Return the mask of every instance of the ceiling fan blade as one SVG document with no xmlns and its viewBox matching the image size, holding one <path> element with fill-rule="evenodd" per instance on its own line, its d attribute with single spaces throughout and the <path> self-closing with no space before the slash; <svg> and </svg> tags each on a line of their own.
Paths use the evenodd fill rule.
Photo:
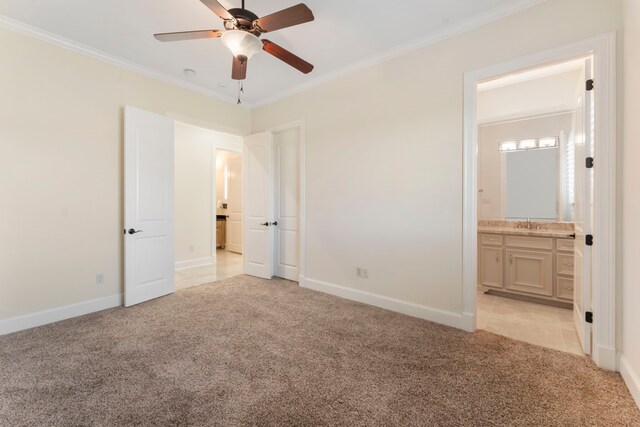
<svg viewBox="0 0 640 427">
<path fill-rule="evenodd" d="M 190 31 L 178 32 L 162 33 L 154 34 L 154 37 L 158 40 L 163 42 L 167 42 L 189 40 L 198 39 L 213 38 L 217 38 L 221 37 L 222 32 L 218 30 L 201 30 L 197 31 Z"/>
<path fill-rule="evenodd" d="M 233 20 L 235 19 L 218 1 L 214 0 L 199 0 L 223 20 Z"/>
<path fill-rule="evenodd" d="M 263 50 L 302 72 L 302 73 L 307 74 L 311 72 L 314 68 L 313 65 L 305 61 L 299 57 L 276 44 L 268 40 L 263 40 Z"/>
<path fill-rule="evenodd" d="M 232 79 L 237 80 L 243 80 L 246 78 L 247 66 L 247 60 L 241 61 L 235 56 L 233 57 L 232 72 Z"/>
<path fill-rule="evenodd" d="M 262 32 L 268 32 L 312 21 L 314 20 L 314 16 L 311 10 L 303 3 L 291 7 L 255 20 L 254 23 Z"/>
</svg>

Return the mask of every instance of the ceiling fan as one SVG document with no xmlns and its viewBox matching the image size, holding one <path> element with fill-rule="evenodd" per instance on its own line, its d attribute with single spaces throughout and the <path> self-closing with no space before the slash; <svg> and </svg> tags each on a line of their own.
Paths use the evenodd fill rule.
<svg viewBox="0 0 640 427">
<path fill-rule="evenodd" d="M 164 42 L 209 38 L 221 38 L 224 45 L 228 47 L 233 54 L 232 79 L 237 80 L 245 80 L 247 71 L 247 63 L 250 57 L 259 51 L 263 50 L 302 72 L 307 74 L 313 70 L 314 66 L 275 43 L 265 39 L 261 40 L 259 38 L 262 34 L 312 21 L 314 17 L 312 11 L 304 4 L 299 4 L 263 17 L 259 17 L 245 8 L 245 0 L 242 0 L 242 8 L 225 9 L 217 0 L 199 0 L 223 20 L 225 31 L 216 29 L 210 30 L 189 31 L 153 34 L 157 40 Z"/>
</svg>

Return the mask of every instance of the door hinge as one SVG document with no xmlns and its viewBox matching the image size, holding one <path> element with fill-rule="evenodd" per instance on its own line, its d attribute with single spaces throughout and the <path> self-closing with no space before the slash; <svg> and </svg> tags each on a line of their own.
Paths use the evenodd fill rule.
<svg viewBox="0 0 640 427">
<path fill-rule="evenodd" d="M 589 311 L 586 311 L 585 314 L 585 322 L 591 324 L 593 323 L 593 312 Z"/>
<path fill-rule="evenodd" d="M 586 235 L 585 236 L 585 244 L 588 246 L 593 246 L 593 235 L 589 234 L 588 234 Z"/>
<path fill-rule="evenodd" d="M 590 79 L 586 81 L 586 90 L 588 91 L 592 91 L 594 88 L 594 80 L 592 79 Z"/>
<path fill-rule="evenodd" d="M 586 168 L 588 168 L 589 169 L 594 167 L 594 158 L 592 157 L 587 157 L 585 163 Z"/>
</svg>

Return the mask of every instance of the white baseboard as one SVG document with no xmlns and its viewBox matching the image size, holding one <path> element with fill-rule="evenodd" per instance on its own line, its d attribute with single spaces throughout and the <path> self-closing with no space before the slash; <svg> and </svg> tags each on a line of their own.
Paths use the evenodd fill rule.
<svg viewBox="0 0 640 427">
<path fill-rule="evenodd" d="M 306 288 L 371 305 L 419 318 L 431 321 L 471 332 L 471 327 L 474 323 L 473 316 L 465 315 L 438 309 L 371 293 L 300 276 L 300 286 Z"/>
<path fill-rule="evenodd" d="M 610 370 L 613 371 L 618 371 L 618 357 L 617 350 L 614 348 L 600 345 L 596 345 L 595 347 L 597 354 L 594 354 L 594 360 L 599 368 Z"/>
<path fill-rule="evenodd" d="M 195 259 L 175 262 L 175 270 L 179 270 L 196 267 L 204 266 L 215 265 L 215 258 L 211 256 L 206 257 Z"/>
<path fill-rule="evenodd" d="M 630 391 L 631 394 L 640 409 L 640 375 L 633 368 L 623 354 L 620 357 L 620 373 Z"/>
<path fill-rule="evenodd" d="M 6 319 L 0 321 L 0 335 L 4 335 L 15 332 L 83 315 L 115 307 L 122 306 L 122 294 L 114 295 L 60 307 L 41 311 L 29 314 Z"/>
</svg>

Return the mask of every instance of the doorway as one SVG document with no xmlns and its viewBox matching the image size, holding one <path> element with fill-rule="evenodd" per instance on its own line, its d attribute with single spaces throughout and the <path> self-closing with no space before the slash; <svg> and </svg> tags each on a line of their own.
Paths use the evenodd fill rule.
<svg viewBox="0 0 640 427">
<path fill-rule="evenodd" d="M 598 366 L 615 370 L 615 261 L 614 256 L 615 234 L 615 34 L 603 36 L 465 74 L 464 214 L 463 223 L 463 315 L 467 321 L 467 329 L 473 331 L 483 320 L 481 310 L 485 309 L 478 297 L 478 285 L 481 281 L 510 292 L 539 297 L 542 293 L 548 299 L 557 299 L 562 289 L 561 271 L 565 273 L 564 280 L 569 279 L 571 253 L 566 236 L 536 236 L 529 233 L 531 228 L 544 229 L 544 224 L 514 215 L 515 227 L 526 230 L 518 235 L 483 233 L 483 226 L 508 226 L 503 223 L 479 223 L 479 207 L 481 203 L 495 204 L 494 197 L 480 196 L 478 183 L 480 131 L 478 127 L 479 107 L 478 84 L 516 76 L 525 70 L 538 69 L 589 57 L 593 58 L 593 80 L 585 76 L 585 92 L 597 88 L 593 97 L 593 115 L 584 114 L 585 119 L 593 119 L 593 126 L 585 124 L 587 138 L 592 134 L 594 154 L 574 152 L 577 157 L 574 163 L 582 168 L 593 166 L 588 157 L 595 157 L 597 166 L 591 175 L 584 174 L 586 185 L 594 188 L 592 204 L 587 198 L 581 208 L 576 198 L 574 217 L 575 247 L 582 249 L 585 268 L 573 267 L 573 280 L 585 284 L 573 293 L 574 299 L 584 301 L 583 306 L 573 303 L 575 315 L 573 319 L 578 331 L 583 330 L 581 344 L 585 353 L 589 353 Z M 560 140 L 537 135 L 500 141 L 503 149 L 516 151 L 537 148 L 549 149 L 550 145 L 558 144 L 558 161 L 562 162 Z M 490 270 L 488 260 L 503 267 L 493 269 L 493 278 L 483 270 Z M 517 163 L 505 160 L 506 168 Z M 482 249 L 494 245 L 494 252 Z M 560 211 L 563 203 L 561 199 L 556 207 Z M 563 260 L 567 261 L 565 270 L 561 270 Z M 562 194 L 562 179 L 557 191 Z M 479 264 L 478 259 L 480 255 L 486 255 Z M 580 261 L 575 250 L 574 259 Z M 589 223 L 589 212 L 593 221 Z"/>
<path fill-rule="evenodd" d="M 175 130 L 175 276 L 176 290 L 224 279 L 242 273 L 242 141 L 242 137 L 176 121 Z"/>
<path fill-rule="evenodd" d="M 579 313 L 583 304 L 582 281 L 590 281 L 590 272 L 583 274 L 583 246 L 576 242 L 577 229 L 583 226 L 584 187 L 586 170 L 579 164 L 584 157 L 585 129 L 591 119 L 584 107 L 586 97 L 592 95 L 585 90 L 585 79 L 591 75 L 591 58 L 579 58 L 574 60 L 524 70 L 479 83 L 477 95 L 478 129 L 478 273 L 477 328 L 541 346 L 581 355 L 590 352 L 589 337 L 580 336 L 581 321 L 574 322 L 574 306 Z"/>
</svg>

